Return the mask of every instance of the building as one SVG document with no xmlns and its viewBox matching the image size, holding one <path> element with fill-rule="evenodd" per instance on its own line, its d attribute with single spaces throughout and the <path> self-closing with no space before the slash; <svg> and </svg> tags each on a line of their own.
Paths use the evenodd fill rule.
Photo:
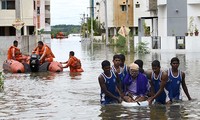
<svg viewBox="0 0 200 120">
<path fill-rule="evenodd" d="M 16 9 L 15 0 L 0 0 L 0 36 L 15 36 L 16 34 L 15 28 L 14 28 L 12 24 L 15 22 L 16 18 L 16 14 L 17 10 Z M 33 17 L 34 7 L 34 2 L 31 0 L 21 0 L 20 3 L 20 13 L 19 13 L 21 18 L 19 19 L 25 23 L 24 26 L 21 30 L 21 35 L 26 35 L 33 34 L 34 30 L 34 26 L 33 22 L 34 16 Z"/>
<path fill-rule="evenodd" d="M 140 37 L 139 35 L 137 40 L 135 37 L 135 47 L 139 41 L 144 41 L 149 43 L 148 48 L 149 46 L 150 50 L 157 49 L 170 51 L 170 50 L 174 51 L 175 50 L 182 50 L 192 52 L 200 52 L 200 48 L 198 46 L 200 43 L 198 40 L 200 38 L 196 33 L 195 35 L 195 31 L 199 31 L 200 23 L 200 0 L 177 0 L 173 1 L 167 0 L 149 0 L 150 3 L 150 1 L 156 3 L 156 8 L 152 15 L 150 11 L 151 18 L 152 17 L 157 17 L 157 33 L 155 36 L 145 37 L 140 34 Z"/>
<path fill-rule="evenodd" d="M 44 31 L 51 31 L 50 22 L 50 16 L 51 18 L 50 13 L 50 0 L 38 0 L 37 5 L 37 14 L 38 20 L 37 18 L 38 22 L 38 30 L 44 29 Z"/>
<path fill-rule="evenodd" d="M 105 28 L 105 5 L 107 5 L 107 21 L 109 33 L 110 36 L 116 35 L 117 33 L 117 32 L 121 26 L 128 26 L 132 31 L 133 29 L 133 18 L 134 20 L 133 11 L 133 0 L 128 0 L 128 16 L 127 13 L 126 4 L 126 0 L 107 0 L 107 4 L 105 4 L 105 0 L 95 0 L 95 16 L 96 20 L 100 22 L 102 26 L 102 28 Z M 127 19 L 128 17 L 128 21 L 127 23 Z"/>
<path fill-rule="evenodd" d="M 32 48 L 26 44 L 30 43 L 33 47 L 37 41 L 41 39 L 41 40 L 45 41 L 46 36 L 49 40 L 51 28 L 50 25 L 50 0 L 1 0 L 0 1 L 0 43 L 4 42 L 5 48 L 6 49 L 11 45 L 13 40 L 16 39 L 20 41 L 20 45 L 21 49 L 26 48 Z M 44 37 L 40 37 L 34 38 L 37 36 L 33 36 L 37 33 L 36 30 L 48 31 L 49 35 L 44 35 Z M 21 25 L 21 29 L 17 30 L 13 26 L 20 28 Z"/>
<path fill-rule="evenodd" d="M 194 32 L 195 28 L 199 29 L 200 23 L 200 17 L 199 19 L 200 11 L 199 13 L 200 7 L 200 1 L 198 0 L 178 0 L 174 1 L 164 0 L 158 0 L 157 3 L 157 9 L 158 23 L 158 27 L 159 33 L 158 31 L 158 36 L 185 36 L 185 33 L 190 32 Z"/>
</svg>

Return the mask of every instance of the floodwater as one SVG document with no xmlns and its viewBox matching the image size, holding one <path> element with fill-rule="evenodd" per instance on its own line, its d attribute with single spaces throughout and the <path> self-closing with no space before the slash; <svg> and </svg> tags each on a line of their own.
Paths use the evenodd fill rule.
<svg viewBox="0 0 200 120">
<path fill-rule="evenodd" d="M 74 50 L 76 56 L 81 59 L 84 71 L 82 74 L 70 75 L 68 67 L 61 73 L 53 73 L 49 72 L 39 73 L 17 74 L 5 74 L 6 78 L 5 80 L 4 91 L 0 95 L 0 119 L 11 120 L 15 119 L 26 120 L 48 120 L 46 119 L 55 120 L 88 120 L 111 119 L 115 120 L 128 119 L 150 119 L 154 120 L 181 119 L 200 119 L 200 96 L 199 98 L 200 84 L 200 53 L 186 53 L 182 51 L 166 52 L 168 51 L 155 51 L 146 55 L 142 55 L 132 54 L 126 57 L 126 63 L 128 64 L 139 58 L 143 60 L 145 69 L 151 69 L 150 64 L 152 60 L 157 59 L 161 61 L 162 69 L 166 69 L 169 67 L 170 59 L 176 55 L 180 58 L 181 62 L 180 68 L 186 72 L 186 82 L 190 94 L 193 100 L 189 102 L 183 92 L 183 102 L 168 106 L 158 106 L 144 107 L 126 108 L 119 105 L 115 105 L 101 106 L 99 102 L 100 98 L 99 93 L 100 93 L 100 89 L 97 78 L 102 71 L 101 68 L 101 62 L 106 59 L 112 62 L 112 57 L 117 50 L 114 48 L 108 48 L 101 44 L 92 47 L 85 42 L 80 43 L 80 37 L 69 37 L 71 38 L 61 40 L 53 39 L 51 42 L 51 46 L 57 61 L 66 61 L 68 58 L 69 51 Z M 5 58 L 5 53 L 0 55 L 2 65 L 3 58 Z"/>
</svg>

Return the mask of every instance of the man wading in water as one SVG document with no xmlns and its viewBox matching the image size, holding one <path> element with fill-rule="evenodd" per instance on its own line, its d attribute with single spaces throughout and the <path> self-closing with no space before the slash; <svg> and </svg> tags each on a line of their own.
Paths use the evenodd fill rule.
<svg viewBox="0 0 200 120">
<path fill-rule="evenodd" d="M 100 99 L 101 104 L 106 105 L 106 104 L 117 103 L 121 103 L 121 101 L 122 101 L 120 96 L 121 94 L 121 86 L 120 82 L 121 83 L 119 78 L 117 74 L 118 73 L 115 73 L 111 70 L 110 63 L 108 60 L 104 60 L 101 64 L 102 65 L 103 73 L 102 72 L 98 78 L 99 84 L 101 88 L 101 95 L 100 93 L 101 101 Z"/>
</svg>

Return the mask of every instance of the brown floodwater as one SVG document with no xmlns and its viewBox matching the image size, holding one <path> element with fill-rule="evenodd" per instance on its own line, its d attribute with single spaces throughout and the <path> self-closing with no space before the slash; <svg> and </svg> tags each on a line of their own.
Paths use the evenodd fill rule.
<svg viewBox="0 0 200 120">
<path fill-rule="evenodd" d="M 145 55 L 131 54 L 126 56 L 126 63 L 128 64 L 139 58 L 143 60 L 145 69 L 150 69 L 152 60 L 157 59 L 161 61 L 162 69 L 166 69 L 169 67 L 170 59 L 175 56 L 179 57 L 181 61 L 180 68 L 186 72 L 186 82 L 190 94 L 193 100 L 189 102 L 183 92 L 183 102 L 168 106 L 159 106 L 127 108 L 123 107 L 120 105 L 116 105 L 100 106 L 100 89 L 97 78 L 102 71 L 101 66 L 101 62 L 107 58 L 112 64 L 112 58 L 114 54 L 118 52 L 117 49 L 112 47 L 108 48 L 101 44 L 97 44 L 92 47 L 86 42 L 80 42 L 81 38 L 77 37 L 68 37 L 70 38 L 61 40 L 55 39 L 51 39 L 51 47 L 56 57 L 55 61 L 66 61 L 68 58 L 69 51 L 73 50 L 78 58 L 80 58 L 83 66 L 84 72 L 80 74 L 70 74 L 67 67 L 63 72 L 59 73 L 43 72 L 44 73 L 11 74 L 9 73 L 5 74 L 6 79 L 5 80 L 4 91 L 0 93 L 0 119 L 4 119 L 37 120 L 39 119 L 44 120 L 48 119 L 57 120 L 70 120 L 75 119 L 86 120 L 111 119 L 115 120 L 120 119 L 150 119 L 154 120 L 181 119 L 200 119 L 200 96 L 199 98 L 200 84 L 200 53 L 189 53 L 182 51 L 176 51 L 172 52 L 164 51 L 155 51 Z M 2 63 L 5 58 L 6 54 L 1 52 L 0 57 L 0 66 L 2 69 Z"/>
</svg>

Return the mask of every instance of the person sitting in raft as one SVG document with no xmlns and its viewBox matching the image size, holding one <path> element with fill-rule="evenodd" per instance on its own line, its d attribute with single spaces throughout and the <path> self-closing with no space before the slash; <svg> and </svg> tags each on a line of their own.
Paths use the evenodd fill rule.
<svg viewBox="0 0 200 120">
<path fill-rule="evenodd" d="M 70 51 L 69 54 L 69 60 L 65 62 L 59 62 L 62 64 L 68 64 L 62 68 L 68 68 L 69 67 L 70 68 L 70 72 L 83 72 L 83 69 L 81 67 L 81 61 L 73 55 L 75 54 L 74 51 Z"/>
<path fill-rule="evenodd" d="M 38 41 L 38 46 L 34 49 L 35 53 L 36 54 L 40 56 L 40 60 L 39 58 L 40 62 L 40 64 L 44 63 L 45 62 L 52 62 L 53 61 L 53 57 L 54 59 L 55 57 L 49 46 L 48 46 L 41 41 Z"/>
<path fill-rule="evenodd" d="M 12 45 L 8 50 L 7 57 L 8 60 L 12 59 L 20 62 L 27 62 L 25 61 L 29 58 L 23 55 L 22 54 L 20 51 L 20 49 L 18 47 L 18 41 L 15 40 L 13 43 L 13 47 Z"/>
<path fill-rule="evenodd" d="M 110 66 L 111 66 L 109 61 L 108 60 L 104 60 L 101 64 L 102 65 L 103 73 L 100 74 L 98 78 L 99 84 L 101 89 L 100 98 L 101 98 L 100 100 L 101 104 L 105 105 L 108 104 L 117 103 L 121 103 L 122 101 L 120 95 L 121 95 L 121 91 L 120 90 L 121 84 L 118 74 L 113 71 Z"/>
<path fill-rule="evenodd" d="M 149 91 L 149 85 L 147 77 L 143 74 L 144 73 L 139 72 L 139 66 L 137 64 L 133 63 L 132 62 L 129 66 L 129 72 L 126 76 L 123 83 L 125 87 L 125 96 L 122 98 L 127 102 L 132 102 L 136 101 L 139 102 L 147 100 L 147 94 Z"/>
</svg>

